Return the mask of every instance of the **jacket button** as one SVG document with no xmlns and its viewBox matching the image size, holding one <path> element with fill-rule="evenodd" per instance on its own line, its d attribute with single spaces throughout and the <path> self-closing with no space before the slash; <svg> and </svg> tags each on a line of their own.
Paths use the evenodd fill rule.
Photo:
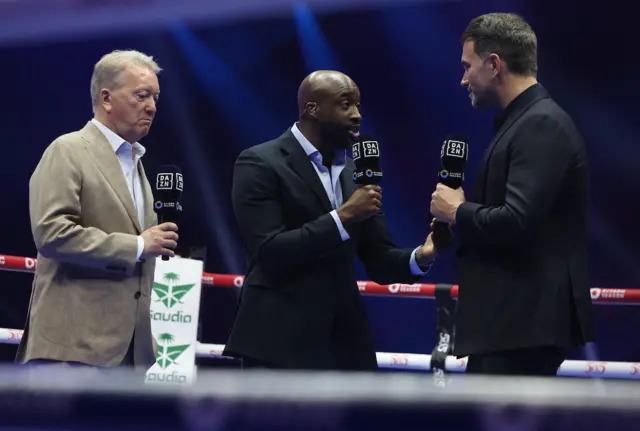
<svg viewBox="0 0 640 431">
<path fill-rule="evenodd" d="M 135 293 L 134 298 L 136 299 L 140 298 L 141 294 L 141 292 L 139 291 Z"/>
</svg>

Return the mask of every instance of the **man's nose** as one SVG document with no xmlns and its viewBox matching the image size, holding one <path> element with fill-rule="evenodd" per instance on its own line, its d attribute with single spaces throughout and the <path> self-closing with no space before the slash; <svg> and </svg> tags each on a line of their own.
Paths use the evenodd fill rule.
<svg viewBox="0 0 640 431">
<path fill-rule="evenodd" d="M 156 102 L 153 98 L 150 103 L 147 104 L 146 109 L 147 111 L 155 114 L 157 110 L 156 106 Z"/>
</svg>

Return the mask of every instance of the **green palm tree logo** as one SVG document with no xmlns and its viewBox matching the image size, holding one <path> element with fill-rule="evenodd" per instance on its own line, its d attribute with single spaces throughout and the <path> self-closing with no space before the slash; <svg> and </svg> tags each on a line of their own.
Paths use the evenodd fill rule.
<svg viewBox="0 0 640 431">
<path fill-rule="evenodd" d="M 163 280 L 167 282 L 172 284 L 178 281 L 179 281 L 179 276 L 177 273 L 169 272 L 170 273 L 165 273 L 164 277 L 163 275 Z"/>
<path fill-rule="evenodd" d="M 166 346 L 169 344 L 173 344 L 175 341 L 175 336 L 169 333 L 161 333 L 158 337 L 158 341 L 161 345 L 158 347 L 157 362 L 160 367 L 164 369 L 172 365 L 179 365 L 177 358 L 191 345 L 189 344 L 173 346 Z"/>
<path fill-rule="evenodd" d="M 175 336 L 171 334 L 167 333 L 161 333 L 158 338 L 160 343 L 163 344 L 172 344 L 175 340 Z"/>
<path fill-rule="evenodd" d="M 162 302 L 167 308 L 171 308 L 179 303 L 183 305 L 182 298 L 194 287 L 194 283 L 190 284 L 178 285 L 179 279 L 179 274 L 172 272 L 167 272 L 162 278 L 166 284 L 159 283 L 154 281 L 153 284 L 153 289 L 159 299 L 154 302 Z"/>
</svg>

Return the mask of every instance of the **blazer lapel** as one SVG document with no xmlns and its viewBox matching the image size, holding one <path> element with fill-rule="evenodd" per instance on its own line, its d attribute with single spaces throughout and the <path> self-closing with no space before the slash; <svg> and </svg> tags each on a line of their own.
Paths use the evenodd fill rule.
<svg viewBox="0 0 640 431">
<path fill-rule="evenodd" d="M 157 216 L 155 212 L 153 203 L 154 201 L 153 193 L 141 161 L 138 161 L 138 169 L 143 190 L 143 197 L 145 213 L 144 220 L 145 226 L 141 227 L 143 231 L 153 226 L 157 225 Z"/>
<path fill-rule="evenodd" d="M 122 203 L 138 232 L 141 233 L 142 231 L 131 195 L 128 188 L 121 166 L 113 149 L 102 133 L 90 121 L 82 131 L 82 136 L 86 143 L 86 149 L 96 164 L 101 173 L 106 179 Z"/>
<path fill-rule="evenodd" d="M 528 103 L 516 112 L 508 116 L 507 120 L 501 126 L 485 151 L 477 174 L 478 184 L 475 191 L 477 195 L 473 198 L 482 202 L 484 198 L 486 190 L 488 164 L 494 150 L 504 135 L 529 108 L 538 101 L 549 96 L 542 92 L 539 96 L 534 98 Z"/>
<path fill-rule="evenodd" d="M 283 149 L 288 153 L 287 162 L 292 169 L 300 176 L 311 189 L 316 198 L 326 212 L 333 210 L 327 193 L 311 161 L 304 151 L 302 147 L 289 129 L 282 137 L 283 141 Z"/>
<path fill-rule="evenodd" d="M 351 197 L 357 186 L 353 179 L 353 175 L 355 168 L 352 160 L 348 158 L 346 160 L 346 165 L 340 175 L 340 181 L 342 192 L 343 202 L 345 202 Z"/>
</svg>

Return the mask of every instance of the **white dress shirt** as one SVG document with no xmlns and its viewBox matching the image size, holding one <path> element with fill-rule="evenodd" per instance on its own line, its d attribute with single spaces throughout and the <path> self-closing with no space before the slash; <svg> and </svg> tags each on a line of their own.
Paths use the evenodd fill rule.
<svg viewBox="0 0 640 431">
<path fill-rule="evenodd" d="M 139 143 L 130 144 L 111 130 L 94 118 L 91 121 L 104 135 L 112 147 L 120 163 L 131 196 L 137 213 L 141 228 L 144 230 L 145 226 L 144 222 L 145 212 L 141 179 L 137 168 L 138 162 L 147 150 Z M 144 249 L 144 241 L 141 236 L 137 236 L 138 246 L 136 259 L 138 261 Z"/>
<path fill-rule="evenodd" d="M 298 141 L 309 158 L 311 163 L 319 177 L 323 185 L 333 209 L 330 213 L 333 218 L 344 242 L 351 238 L 345 229 L 337 213 L 337 209 L 343 204 L 343 197 L 342 190 L 339 179 L 340 174 L 346 165 L 346 151 L 336 152 L 333 159 L 330 173 L 328 168 L 323 165 L 322 155 L 300 131 L 296 123 L 292 126 L 291 131 Z M 415 256 L 419 247 L 412 251 L 409 264 L 412 275 L 424 275 L 431 269 L 431 263 L 424 272 L 418 265 Z"/>
</svg>

